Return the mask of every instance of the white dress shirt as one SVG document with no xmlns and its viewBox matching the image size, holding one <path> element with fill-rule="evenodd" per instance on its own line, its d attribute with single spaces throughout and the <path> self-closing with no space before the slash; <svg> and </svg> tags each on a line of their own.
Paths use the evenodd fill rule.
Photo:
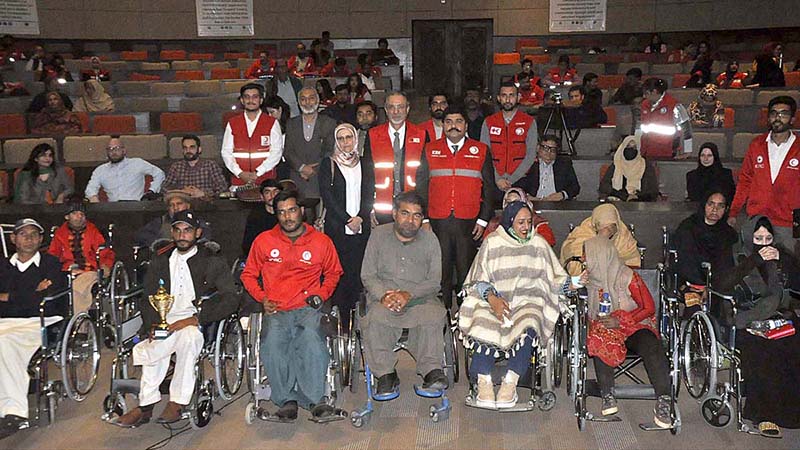
<svg viewBox="0 0 800 450">
<path fill-rule="evenodd" d="M 775 182 L 786 157 L 796 138 L 794 133 L 790 131 L 790 137 L 783 144 L 777 145 L 772 139 L 772 132 L 770 132 L 766 139 L 768 151 L 771 177 L 773 184 Z"/>
<path fill-rule="evenodd" d="M 279 121 L 276 119 L 270 131 L 270 150 L 267 157 L 256 169 L 256 176 L 260 176 L 273 169 L 280 161 L 282 157 L 284 140 Z M 230 124 L 227 124 L 224 133 L 221 150 L 221 157 L 227 169 L 233 174 L 238 177 L 243 171 L 238 164 L 234 155 L 234 140 Z M 245 112 L 245 121 L 248 133 L 248 137 L 252 137 L 254 131 L 262 112 L 259 110 L 255 119 L 251 121 Z"/>
<path fill-rule="evenodd" d="M 123 201 L 140 201 L 145 191 L 145 176 L 149 175 L 153 178 L 148 190 L 158 193 L 165 178 L 164 172 L 156 166 L 140 158 L 126 158 L 117 163 L 107 162 L 97 167 L 93 172 L 85 190 L 85 196 L 90 197 L 98 195 L 101 186 L 105 191 L 110 202 Z"/>
<path fill-rule="evenodd" d="M 167 322 L 172 323 L 192 316 L 196 314 L 197 310 L 193 302 L 196 298 L 196 294 L 194 288 L 191 273 L 188 264 L 188 259 L 195 255 L 198 251 L 196 246 L 184 254 L 181 254 L 178 249 L 174 249 L 169 259 L 170 273 L 170 295 L 174 296 L 174 303 L 169 311 L 167 315 Z"/>
<path fill-rule="evenodd" d="M 548 164 L 540 160 L 539 173 L 539 187 L 535 197 L 544 199 L 547 196 L 556 192 L 554 181 L 554 173 L 553 169 L 554 161 Z"/>
</svg>

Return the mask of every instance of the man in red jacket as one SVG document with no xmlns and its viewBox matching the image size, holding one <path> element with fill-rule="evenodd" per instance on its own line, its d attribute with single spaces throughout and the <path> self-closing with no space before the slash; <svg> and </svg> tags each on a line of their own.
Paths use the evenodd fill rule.
<svg viewBox="0 0 800 450">
<path fill-rule="evenodd" d="M 65 218 L 65 222 L 56 230 L 47 252 L 58 258 L 62 265 L 62 272 L 71 271 L 76 277 L 73 283 L 73 290 L 75 311 L 85 311 L 92 304 L 92 288 L 96 282 L 98 269 L 102 269 L 104 275 L 108 276 L 115 261 L 115 255 L 112 249 L 106 248 L 99 252 L 99 268 L 97 258 L 97 252 L 100 247 L 106 245 L 106 238 L 93 223 L 86 219 L 86 207 L 81 201 L 70 202 Z"/>
<path fill-rule="evenodd" d="M 298 406 L 310 410 L 314 418 L 323 420 L 336 412 L 325 399 L 325 386 L 329 355 L 320 326 L 319 306 L 331 296 L 343 272 L 333 243 L 326 235 L 303 223 L 304 212 L 298 201 L 298 191 L 288 190 L 278 193 L 273 202 L 279 226 L 260 234 L 253 243 L 241 279 L 245 288 L 254 299 L 262 303 L 264 311 L 264 332 L 261 337 L 261 355 L 272 391 L 271 399 L 279 408 L 275 415 L 261 418 L 272 421 L 291 422 L 297 419 Z"/>
<path fill-rule="evenodd" d="M 426 131 L 426 142 L 434 141 L 443 138 L 443 124 L 444 112 L 449 105 L 447 95 L 440 93 L 429 96 L 428 100 L 431 119 L 417 125 Z"/>
<path fill-rule="evenodd" d="M 753 139 L 743 160 L 735 195 L 730 210 L 729 224 L 734 225 L 738 214 L 746 204 L 746 215 L 750 218 L 762 215 L 768 217 L 774 226 L 776 241 L 782 242 L 789 248 L 793 248 L 792 235 L 793 211 L 800 209 L 800 140 L 792 130 L 797 106 L 796 101 L 790 96 L 779 96 L 770 100 L 768 107 L 768 118 L 771 130 Z"/>
</svg>

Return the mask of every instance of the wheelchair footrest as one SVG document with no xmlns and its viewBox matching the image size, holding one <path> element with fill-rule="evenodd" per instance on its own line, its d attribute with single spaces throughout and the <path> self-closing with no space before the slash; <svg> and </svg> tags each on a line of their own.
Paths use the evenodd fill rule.
<svg viewBox="0 0 800 450">
<path fill-rule="evenodd" d="M 644 431 L 667 431 L 671 430 L 675 427 L 674 426 L 665 428 L 663 428 L 657 425 L 653 422 L 650 422 L 646 423 L 641 423 L 639 424 L 639 428 Z"/>
<path fill-rule="evenodd" d="M 413 386 L 416 394 L 421 397 L 430 398 L 437 398 L 441 397 L 445 394 L 446 390 L 434 389 L 425 389 L 421 386 L 416 384 Z"/>
<path fill-rule="evenodd" d="M 594 414 L 590 413 L 586 413 L 585 419 L 589 421 L 595 422 L 606 423 L 616 422 L 620 422 L 623 420 L 619 416 L 615 415 L 606 416 L 600 415 L 595 416 Z"/>
<path fill-rule="evenodd" d="M 624 384 L 620 384 L 614 386 L 614 396 L 618 399 L 629 399 L 652 400 L 656 399 L 655 391 L 652 385 Z M 587 396 L 597 397 L 601 397 L 599 385 L 596 380 L 590 380 L 586 380 L 585 391 Z"/>
<path fill-rule="evenodd" d="M 384 394 L 373 394 L 373 399 L 376 401 L 388 401 L 393 400 L 399 397 L 400 393 L 399 387 L 396 387 L 394 390 L 388 393 Z"/>
<path fill-rule="evenodd" d="M 308 420 L 315 423 L 320 424 L 328 423 L 343 420 L 348 417 L 348 413 L 342 409 L 338 408 L 334 408 L 333 414 L 327 416 L 321 417 L 315 417 L 312 415 Z"/>
</svg>

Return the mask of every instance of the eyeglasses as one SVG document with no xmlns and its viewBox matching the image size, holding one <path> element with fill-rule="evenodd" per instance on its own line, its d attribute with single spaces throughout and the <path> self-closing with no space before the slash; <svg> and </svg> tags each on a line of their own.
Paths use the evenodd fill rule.
<svg viewBox="0 0 800 450">
<path fill-rule="evenodd" d="M 791 118 L 792 115 L 791 110 L 771 110 L 768 114 L 770 118 L 774 118 L 779 116 L 782 118 L 786 119 Z"/>
<path fill-rule="evenodd" d="M 106 147 L 106 150 L 110 152 L 113 151 L 117 151 L 126 149 L 125 148 L 125 147 L 121 145 L 117 145 L 119 146 L 112 146 Z"/>
<path fill-rule="evenodd" d="M 539 147 L 541 149 L 545 152 L 550 153 L 558 153 L 556 152 L 560 149 L 556 146 L 551 146 L 540 144 Z"/>
</svg>

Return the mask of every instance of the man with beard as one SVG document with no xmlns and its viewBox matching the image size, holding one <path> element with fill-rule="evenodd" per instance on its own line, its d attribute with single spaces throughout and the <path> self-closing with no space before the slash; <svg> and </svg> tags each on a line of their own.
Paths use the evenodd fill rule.
<svg viewBox="0 0 800 450">
<path fill-rule="evenodd" d="M 301 78 L 307 73 L 311 73 L 316 72 L 317 68 L 314 59 L 307 50 L 305 44 L 299 42 L 296 46 L 297 53 L 288 59 L 287 66 L 292 75 Z"/>
<path fill-rule="evenodd" d="M 408 190 L 413 190 L 416 185 L 416 175 L 425 141 L 426 134 L 424 129 L 407 121 L 410 106 L 406 95 L 400 92 L 391 92 L 386 97 L 384 107 L 387 117 L 387 123 L 376 126 L 369 130 L 364 146 L 364 158 L 371 158 L 374 163 L 376 196 L 374 205 L 375 217 L 372 224 L 386 223 L 392 220 L 391 214 L 394 196 Z"/>
<path fill-rule="evenodd" d="M 310 87 L 301 89 L 298 97 L 302 113 L 300 117 L 292 118 L 288 121 L 285 142 L 286 151 L 284 156 L 290 168 L 290 177 L 305 200 L 306 212 L 309 223 L 313 223 L 316 217 L 315 209 L 319 202 L 320 197 L 318 176 L 319 166 L 323 157 L 332 154 L 334 146 L 334 130 L 336 126 L 336 122 L 328 116 L 318 114 L 319 96 L 315 89 Z"/>
<path fill-rule="evenodd" d="M 799 236 L 797 227 L 793 237 L 792 226 L 799 227 L 797 223 L 800 211 L 800 140 L 792 130 L 797 109 L 796 101 L 790 96 L 779 96 L 771 99 L 768 105 L 768 115 L 770 131 L 753 139 L 744 157 L 734 198 L 730 210 L 729 224 L 734 225 L 739 212 L 744 208 L 748 217 L 766 216 L 773 225 L 775 241 L 781 243 L 788 248 L 794 248 L 794 243 Z"/>
<path fill-rule="evenodd" d="M 275 227 L 278 223 L 273 206 L 273 199 L 282 189 L 278 181 L 269 179 L 261 183 L 261 194 L 264 204 L 264 208 L 258 207 L 254 208 L 249 214 L 246 221 L 242 244 L 242 250 L 244 257 L 248 255 L 253 242 L 258 235 Z"/>
<path fill-rule="evenodd" d="M 358 138 L 359 139 L 358 148 L 361 153 L 359 156 L 363 156 L 364 144 L 369 130 L 377 124 L 377 106 L 371 101 L 362 101 L 356 105 L 356 117 L 358 125 L 358 129 L 360 130 Z"/>
<path fill-rule="evenodd" d="M 205 342 L 200 328 L 224 318 L 235 312 L 239 304 L 233 279 L 228 266 L 223 258 L 212 254 L 196 244 L 201 235 L 200 221 L 192 211 L 186 210 L 175 214 L 171 224 L 171 235 L 174 245 L 174 251 L 153 257 L 145 276 L 144 291 L 146 296 L 153 296 L 161 286 L 175 299 L 166 316 L 169 334 L 166 338 L 156 338 L 153 333 L 154 326 L 160 322 L 159 314 L 149 302 L 144 301 L 140 304 L 142 323 L 139 335 L 143 338 L 133 349 L 133 364 L 141 367 L 141 376 L 138 406 L 111 423 L 124 428 L 135 428 L 149 422 L 155 405 L 161 400 L 160 386 L 167 374 L 172 354 L 175 354 L 172 378 L 169 387 L 169 401 L 157 422 L 163 424 L 173 423 L 181 419 L 183 410 L 189 403 L 195 390 L 195 364 Z M 195 303 L 202 297 L 213 292 L 217 294 L 203 303 L 199 313 Z"/>
<path fill-rule="evenodd" d="M 356 114 L 356 106 L 350 103 L 350 94 L 347 85 L 343 84 L 335 86 L 335 103 L 325 109 L 324 114 L 333 119 L 338 124 L 345 123 L 349 123 L 355 126 L 357 125 Z"/>
<path fill-rule="evenodd" d="M 262 419 L 283 422 L 295 422 L 299 407 L 310 410 L 314 419 L 325 420 L 336 413 L 325 396 L 325 382 L 329 360 L 325 338 L 320 328 L 320 312 L 316 309 L 331 296 L 343 272 L 334 245 L 329 237 L 303 222 L 303 207 L 298 203 L 299 192 L 288 190 L 279 192 L 273 202 L 279 225 L 257 237 L 251 247 L 241 279 L 246 290 L 254 299 L 263 304 L 264 318 L 260 349 L 261 356 L 272 391 L 271 399 L 280 409 L 273 415 L 262 411 Z"/>
<path fill-rule="evenodd" d="M 428 100 L 431 119 L 418 125 L 426 131 L 426 142 L 434 141 L 442 138 L 443 132 L 443 124 L 444 112 L 447 108 L 449 104 L 447 94 L 438 93 L 433 95 L 429 96 Z"/>
<path fill-rule="evenodd" d="M 495 190 L 490 200 L 496 203 L 502 199 L 503 193 L 526 174 L 535 160 L 538 135 L 537 125 L 533 117 L 519 110 L 518 105 L 520 97 L 518 87 L 512 82 L 501 83 L 497 98 L 502 110 L 489 116 L 485 120 L 481 130 L 480 141 L 490 147 L 494 165 L 494 173 L 496 185 L 499 191 Z"/>
<path fill-rule="evenodd" d="M 171 224 L 176 214 L 191 208 L 191 197 L 188 192 L 180 190 L 173 190 L 165 193 L 164 200 L 167 206 L 167 211 L 164 215 L 154 218 L 137 231 L 133 238 L 136 245 L 149 248 L 154 254 L 160 250 L 168 250 L 169 245 L 172 241 L 171 230 Z M 212 252 L 217 252 L 219 249 L 219 245 L 211 240 L 212 236 L 210 224 L 204 221 L 200 221 L 200 227 L 202 230 L 202 236 L 199 241 L 209 246 Z"/>
<path fill-rule="evenodd" d="M 136 201 L 150 199 L 160 190 L 165 177 L 164 172 L 156 166 L 140 158 L 126 158 L 127 150 L 119 135 L 112 135 L 106 148 L 108 162 L 97 167 L 93 172 L 85 190 L 85 196 L 93 203 L 100 202 L 99 192 L 102 187 L 110 202 L 123 201 Z M 152 179 L 149 188 L 145 193 L 145 178 L 148 174 Z"/>
<path fill-rule="evenodd" d="M 414 191 L 400 193 L 395 197 L 392 214 L 394 223 L 377 226 L 373 231 L 368 242 L 361 272 L 361 278 L 367 293 L 367 313 L 362 323 L 365 357 L 377 381 L 374 398 L 378 400 L 389 400 L 398 396 L 399 380 L 396 372 L 397 356 L 394 348 L 405 327 L 409 330 L 409 341 L 414 346 L 410 349 L 415 358 L 418 374 L 423 377 L 423 389 L 440 390 L 448 387 L 448 381 L 442 369 L 443 340 L 442 333 L 445 311 L 437 295 L 440 288 L 442 266 L 441 253 L 436 236 L 430 230 L 420 229 L 424 215 L 421 197 Z"/>
<path fill-rule="evenodd" d="M 450 309 L 454 291 L 459 292 L 476 253 L 476 242 L 480 239 L 486 226 L 493 215 L 491 200 L 495 188 L 494 171 L 491 153 L 488 146 L 478 141 L 466 138 L 466 113 L 462 110 L 451 106 L 445 111 L 444 124 L 446 138 L 426 144 L 417 173 L 416 190 L 427 206 L 431 226 L 440 243 L 442 258 L 442 289 L 445 306 Z M 456 284 L 453 283 L 453 266 L 455 266 Z"/>
<path fill-rule="evenodd" d="M 481 131 L 485 119 L 485 115 L 481 103 L 481 90 L 474 88 L 467 88 L 466 91 L 463 102 L 466 110 L 468 123 L 468 137 L 476 140 L 480 140 Z"/>
<path fill-rule="evenodd" d="M 283 152 L 283 137 L 280 124 L 270 115 L 262 112 L 261 106 L 264 100 L 265 90 L 262 85 L 255 83 L 248 83 L 240 88 L 240 102 L 244 109 L 244 113 L 231 117 L 226 125 L 221 148 L 221 157 L 225 165 L 233 175 L 231 182 L 234 186 L 247 185 L 257 185 L 265 179 L 276 178 L 275 168 L 281 160 Z"/>
<path fill-rule="evenodd" d="M 201 159 L 202 149 L 199 137 L 195 135 L 187 135 L 182 137 L 181 143 L 183 151 L 183 160 L 175 162 L 169 167 L 164 184 L 164 190 L 171 190 L 180 189 L 188 192 L 193 198 L 208 198 L 215 197 L 228 190 L 228 186 L 221 168 L 216 162 L 210 159 Z"/>
<path fill-rule="evenodd" d="M 112 249 L 106 248 L 100 252 L 99 265 L 96 257 L 98 248 L 106 245 L 106 238 L 94 224 L 87 220 L 85 206 L 81 200 L 70 202 L 65 217 L 65 222 L 56 230 L 48 249 L 48 253 L 58 258 L 62 266 L 62 271 L 69 272 L 76 277 L 73 282 L 73 295 L 75 311 L 86 311 L 92 303 L 92 288 L 97 280 L 97 271 L 102 269 L 104 276 L 108 276 L 115 261 L 115 254 Z"/>
</svg>

